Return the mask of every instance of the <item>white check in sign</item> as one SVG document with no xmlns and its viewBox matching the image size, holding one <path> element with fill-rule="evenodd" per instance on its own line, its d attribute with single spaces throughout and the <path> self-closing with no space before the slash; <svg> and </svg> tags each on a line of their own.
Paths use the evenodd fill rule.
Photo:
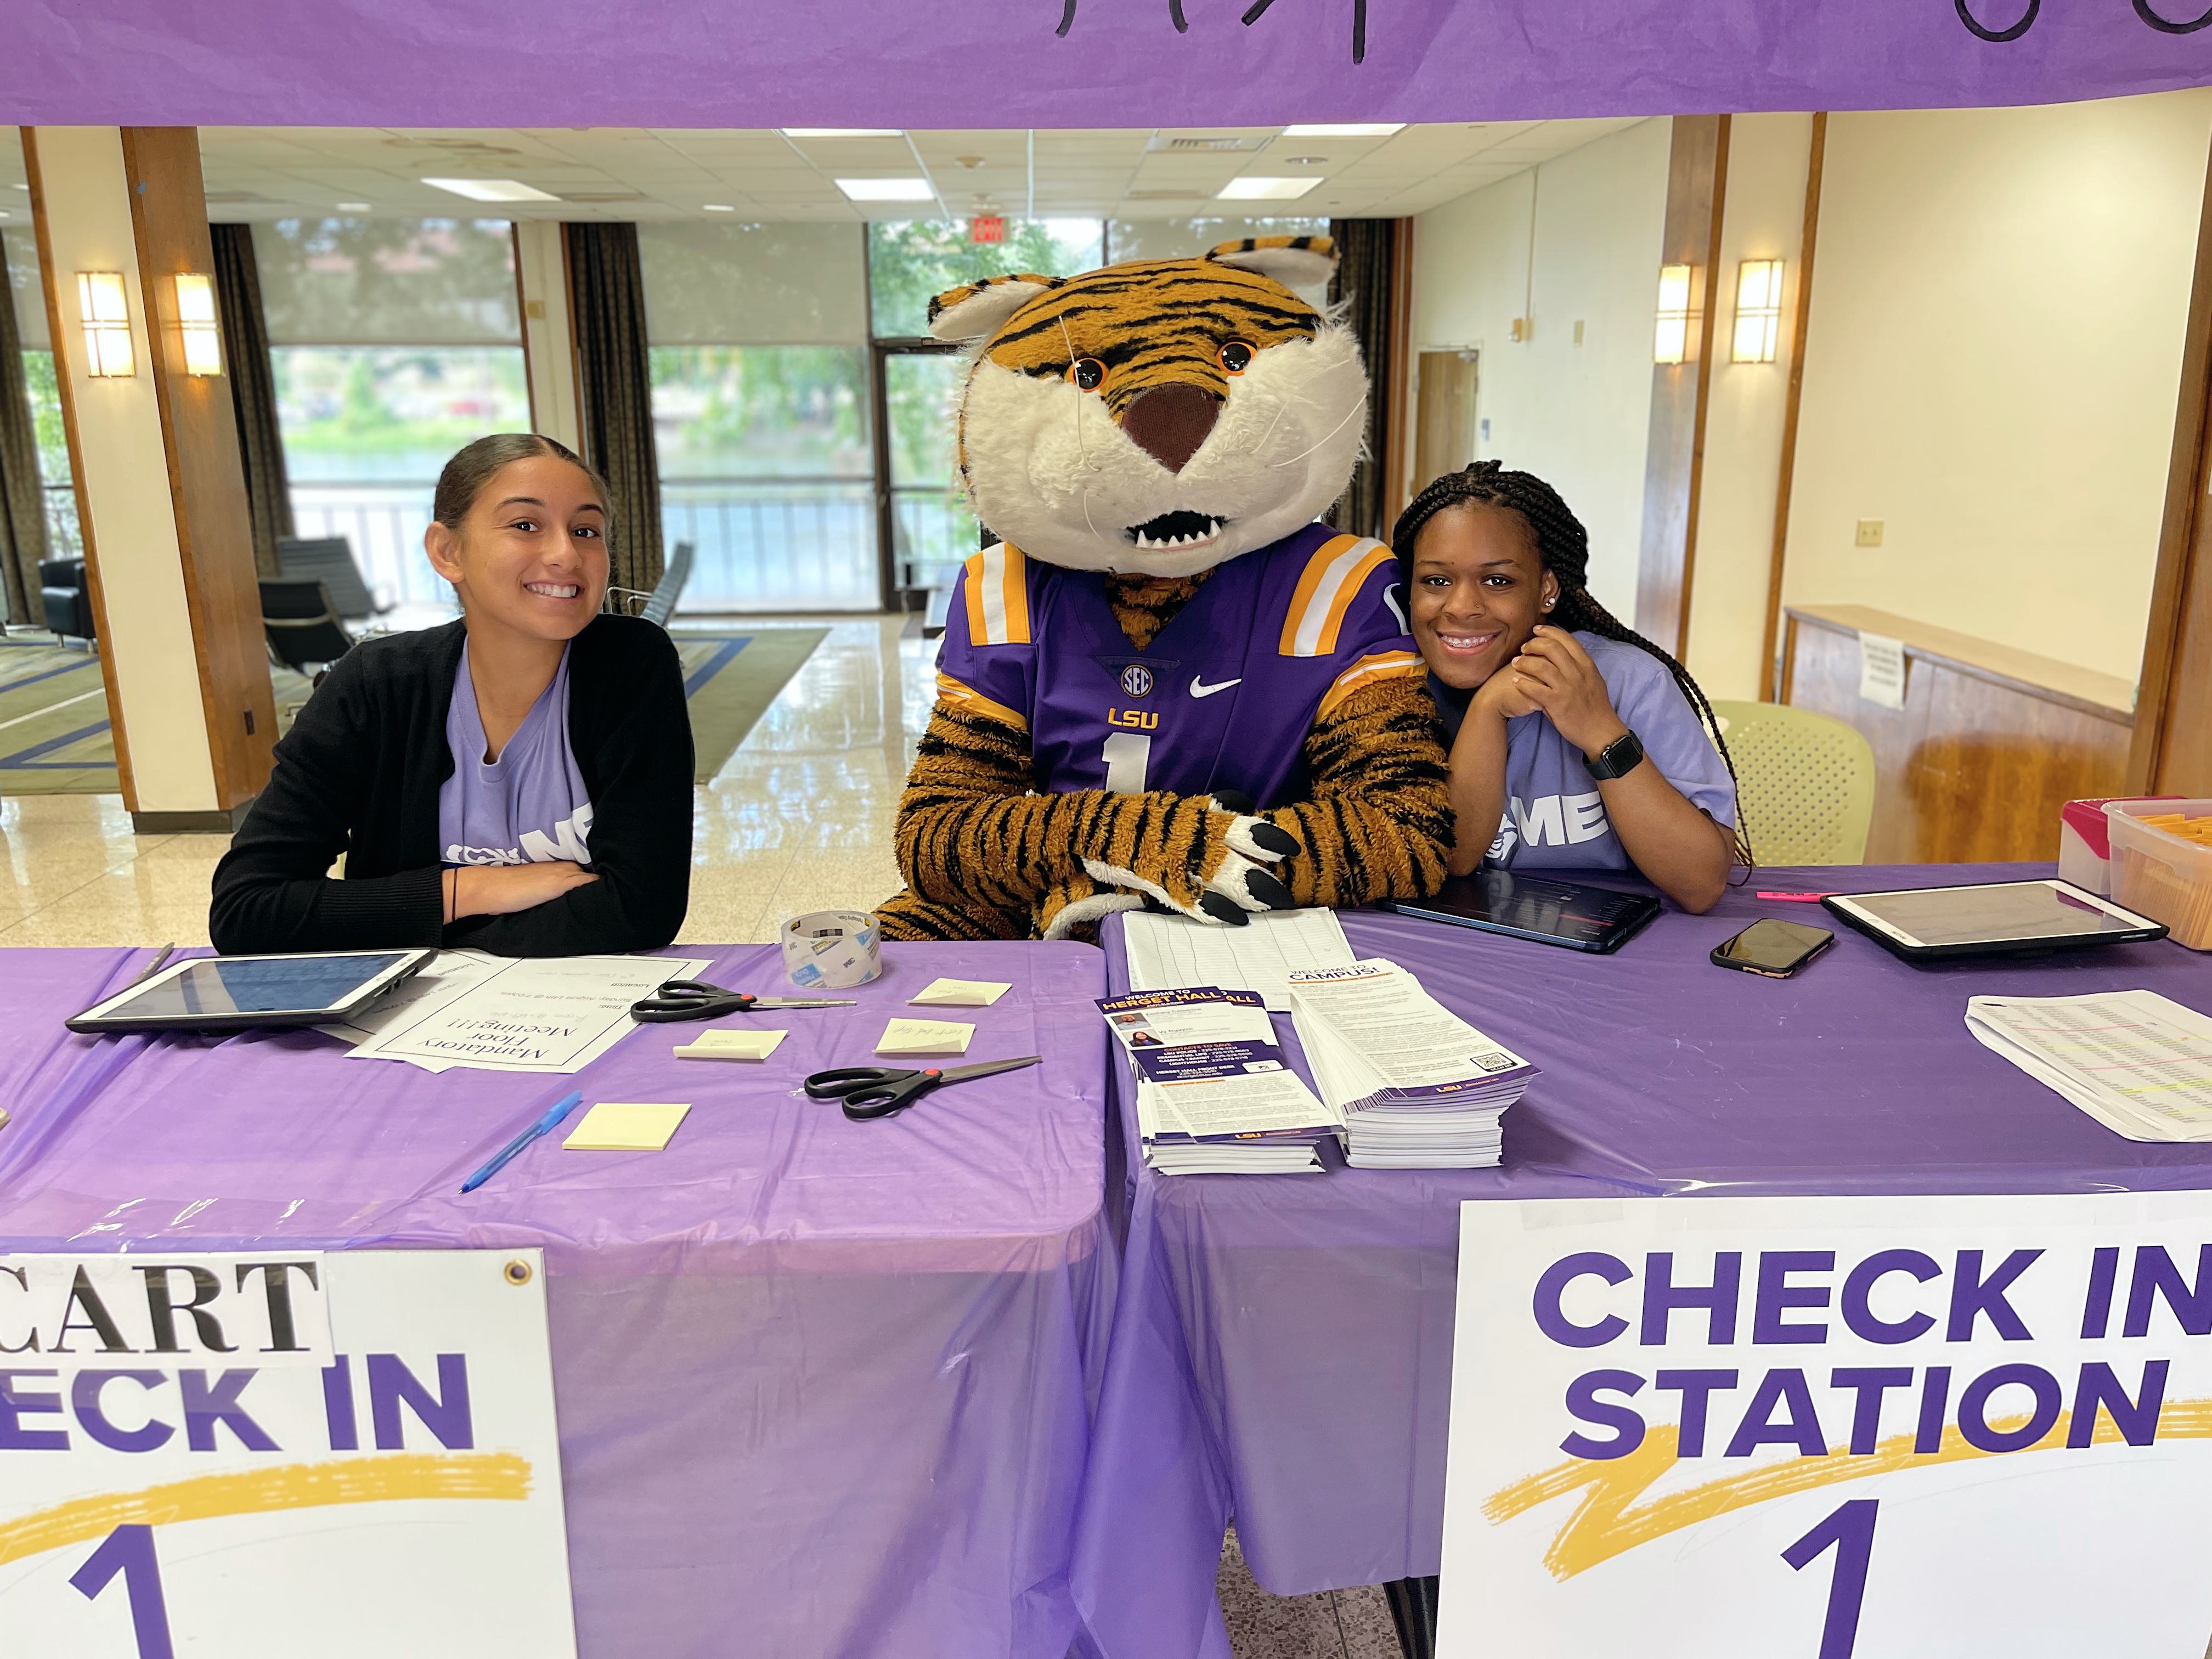
<svg viewBox="0 0 2212 1659">
<path fill-rule="evenodd" d="M 2204 1517 L 2212 1511 L 2212 1194 L 2062 1197 L 1541 1200 L 1464 1205 L 1438 1651 L 1452 1659 L 1511 1653 L 1518 1659 L 1874 1659 L 1917 1654 L 1955 1659 L 2203 1659 L 2212 1635 L 2212 1577 L 2201 1570 Z"/>
</svg>

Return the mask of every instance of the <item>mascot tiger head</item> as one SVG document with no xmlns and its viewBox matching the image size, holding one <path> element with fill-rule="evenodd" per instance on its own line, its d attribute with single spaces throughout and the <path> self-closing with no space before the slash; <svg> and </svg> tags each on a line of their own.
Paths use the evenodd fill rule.
<svg viewBox="0 0 2212 1659">
<path fill-rule="evenodd" d="M 1188 576 L 1274 542 L 1318 518 L 1345 490 L 1362 447 L 1368 384 L 1352 332 L 1291 291 L 1324 284 L 1336 264 L 1330 239 L 1299 236 L 1229 242 L 1202 258 L 1128 263 L 1067 278 L 1012 274 L 954 289 L 931 301 L 930 331 L 940 340 L 973 343 L 974 355 L 958 398 L 959 466 L 966 491 L 981 523 L 1031 557 L 1062 567 L 1161 577 Z"/>
</svg>

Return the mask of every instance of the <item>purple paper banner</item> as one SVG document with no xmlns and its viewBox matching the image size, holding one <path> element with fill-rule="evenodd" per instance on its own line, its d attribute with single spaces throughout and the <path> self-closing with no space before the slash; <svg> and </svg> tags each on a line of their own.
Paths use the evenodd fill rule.
<svg viewBox="0 0 2212 1659">
<path fill-rule="evenodd" d="M 2212 82 L 2212 0 L 7 0 L 0 7 L 0 121 L 37 124 L 735 127 L 844 125 L 915 128 L 1149 127 L 1368 120 L 1429 122 L 1691 112 L 2016 105 L 2160 91 Z"/>
</svg>

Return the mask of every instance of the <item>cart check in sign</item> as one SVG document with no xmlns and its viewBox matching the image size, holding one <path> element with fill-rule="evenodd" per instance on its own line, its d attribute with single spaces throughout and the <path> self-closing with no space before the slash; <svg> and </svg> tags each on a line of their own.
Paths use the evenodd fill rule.
<svg viewBox="0 0 2212 1659">
<path fill-rule="evenodd" d="M 542 1268 L 538 1251 L 419 1251 L 228 1255 L 0 1255 L 0 1652 L 9 1659 L 388 1658 L 562 1659 L 574 1654 Z"/>
<path fill-rule="evenodd" d="M 2212 1502 L 2212 1193 L 2033 1198 L 1723 1199 L 1472 1202 L 1463 1206 L 1438 1654 L 1541 1659 L 2203 1659 L 2212 1632 L 2212 1576 L 2203 1565 Z"/>
</svg>

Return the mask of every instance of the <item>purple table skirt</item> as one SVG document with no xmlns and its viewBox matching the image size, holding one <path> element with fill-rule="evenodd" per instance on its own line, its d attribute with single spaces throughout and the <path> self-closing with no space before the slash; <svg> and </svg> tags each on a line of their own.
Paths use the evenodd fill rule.
<svg viewBox="0 0 2212 1659">
<path fill-rule="evenodd" d="M 1603 957 L 1372 911 L 1343 916 L 1354 950 L 1400 961 L 1446 1005 L 1541 1066 L 1542 1075 L 1504 1118 L 1504 1167 L 1487 1171 L 1354 1171 L 1336 1164 L 1322 1176 L 1157 1176 L 1138 1160 L 1123 1067 L 1113 1066 L 1115 1120 L 1127 1148 L 1124 1272 L 1077 1537 L 1075 1595 L 1107 1659 L 1228 1659 L 1213 1585 L 1220 1535 L 1231 1517 L 1257 1582 L 1285 1595 L 1437 1571 L 1460 1201 L 1468 1199 L 1656 1194 L 2052 1193 L 2212 1187 L 2212 1146 L 2136 1144 L 2113 1134 L 1975 1042 L 1962 1024 L 1970 994 L 2061 995 L 2145 986 L 2197 1008 L 2212 1007 L 2212 961 L 2164 942 L 2034 960 L 1910 966 L 1838 922 L 1836 946 L 1795 980 L 1771 981 L 1711 967 L 1710 949 L 1759 915 L 1832 924 L 1817 906 L 1758 901 L 1743 889 L 1702 918 L 1670 910 L 1615 956 Z M 1756 888 L 1862 890 L 2050 874 L 2047 866 L 1760 871 Z M 1109 987 L 1127 988 L 1116 923 L 1108 924 Z"/>
<path fill-rule="evenodd" d="M 356 1061 L 318 1034 L 88 1040 L 62 1031 L 60 1019 L 126 981 L 143 952 L 0 951 L 0 1096 L 17 1121 L 0 1135 L 0 1249 L 544 1247 L 579 1641 L 586 1659 L 746 1654 L 830 1659 L 1063 1659 L 1077 1626 L 1066 1582 L 1073 1516 L 1117 1273 L 1104 1208 L 1103 957 L 1087 945 L 893 945 L 887 971 L 849 1011 L 763 1012 L 717 1024 L 787 1028 L 791 1035 L 766 1064 L 678 1062 L 669 1050 L 698 1027 L 645 1027 L 573 1079 Z M 884 1022 L 937 975 L 1013 981 L 996 1006 L 960 1012 L 977 1025 L 971 1058 L 1043 1054 L 1043 1066 L 946 1090 L 894 1120 L 858 1124 L 794 1091 L 809 1070 L 867 1062 Z M 695 1109 L 660 1154 L 573 1153 L 540 1144 L 465 1200 L 460 1181 L 550 1102 L 575 1085 L 591 1100 L 686 1100 Z M 712 953 L 715 982 L 769 993 L 783 984 L 772 946 Z"/>
</svg>

